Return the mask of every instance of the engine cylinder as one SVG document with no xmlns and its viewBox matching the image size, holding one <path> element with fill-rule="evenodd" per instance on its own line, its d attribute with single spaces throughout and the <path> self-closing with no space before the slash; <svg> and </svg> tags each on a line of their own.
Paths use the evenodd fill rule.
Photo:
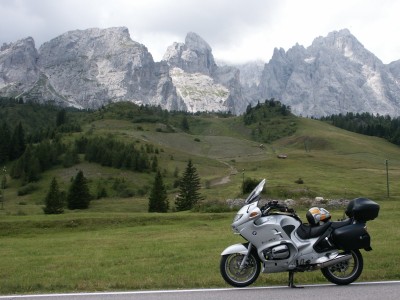
<svg viewBox="0 0 400 300">
<path fill-rule="evenodd" d="M 286 245 L 279 245 L 265 250 L 264 253 L 265 258 L 268 259 L 286 259 L 290 256 L 290 252 L 288 246 Z"/>
</svg>

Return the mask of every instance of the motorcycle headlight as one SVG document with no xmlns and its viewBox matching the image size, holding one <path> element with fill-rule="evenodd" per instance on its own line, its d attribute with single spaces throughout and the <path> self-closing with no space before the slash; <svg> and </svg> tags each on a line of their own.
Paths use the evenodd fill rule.
<svg viewBox="0 0 400 300">
<path fill-rule="evenodd" d="M 236 222 L 242 218 L 243 214 L 238 214 L 234 217 L 233 222 Z"/>
</svg>

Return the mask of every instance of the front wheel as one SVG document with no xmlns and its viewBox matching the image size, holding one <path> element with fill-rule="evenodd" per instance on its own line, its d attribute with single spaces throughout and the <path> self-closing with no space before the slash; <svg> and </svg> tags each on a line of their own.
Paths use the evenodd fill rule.
<svg viewBox="0 0 400 300">
<path fill-rule="evenodd" d="M 251 252 L 248 257 L 246 262 L 242 268 L 240 267 L 245 255 L 236 253 L 222 256 L 220 264 L 220 271 L 222 276 L 227 283 L 235 287 L 245 287 L 255 282 L 257 279 L 261 270 L 261 266 L 258 258 Z"/>
<path fill-rule="evenodd" d="M 347 285 L 353 282 L 358 279 L 362 272 L 363 268 L 363 259 L 362 255 L 359 250 L 352 250 L 346 253 L 353 255 L 348 261 L 341 262 L 332 266 L 321 269 L 321 271 L 325 278 L 331 282 L 338 285 Z"/>
</svg>

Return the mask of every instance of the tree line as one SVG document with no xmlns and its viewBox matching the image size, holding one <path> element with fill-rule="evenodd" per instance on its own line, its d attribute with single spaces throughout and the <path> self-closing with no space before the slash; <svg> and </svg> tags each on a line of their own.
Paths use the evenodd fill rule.
<svg viewBox="0 0 400 300">
<path fill-rule="evenodd" d="M 78 153 L 84 154 L 85 161 L 98 163 L 103 166 L 107 166 L 119 169 L 125 169 L 133 171 L 142 172 L 151 170 L 152 171 L 156 171 L 158 166 L 158 160 L 156 156 L 160 151 L 152 145 L 147 144 L 136 147 L 134 143 L 125 143 L 114 138 L 112 136 L 104 137 L 98 137 L 89 138 L 83 136 L 74 143 Z"/>
<path fill-rule="evenodd" d="M 291 110 L 290 106 L 288 106 L 272 98 L 273 99 L 266 99 L 264 103 L 258 102 L 254 108 L 250 103 L 248 105 L 245 112 L 243 116 L 243 120 L 245 125 L 249 125 L 272 118 L 279 116 L 291 116 Z"/>
<path fill-rule="evenodd" d="M 140 172 L 149 171 L 156 171 L 153 187 L 150 192 L 148 212 L 167 212 L 170 208 L 166 188 L 163 182 L 163 178 L 158 168 L 157 154 L 159 154 L 159 149 L 148 143 L 137 148 L 134 143 L 124 143 L 110 136 L 106 137 L 90 137 L 82 136 L 75 140 L 73 144 L 65 144 L 58 138 L 52 140 L 47 139 L 35 144 L 26 144 L 23 126 L 19 123 L 10 137 L 10 141 L 15 140 L 15 147 L 13 142 L 3 144 L 9 145 L 9 149 L 3 152 L 7 154 L 18 154 L 14 156 L 4 155 L 4 162 L 14 159 L 10 172 L 11 178 L 21 180 L 22 185 L 39 180 L 41 173 L 61 163 L 66 167 L 79 163 L 79 154 L 83 154 L 85 160 L 106 166 Z M 88 209 L 92 196 L 89 192 L 86 179 L 80 170 L 73 181 L 67 194 L 59 189 L 58 183 L 55 178 L 51 181 L 48 193 L 45 199 L 45 206 L 42 210 L 47 214 L 63 214 L 65 205 L 70 209 Z M 201 187 L 200 180 L 196 170 L 190 159 L 182 177 L 179 181 L 179 193 L 175 200 L 175 207 L 177 211 L 191 210 L 202 198 L 199 192 Z M 0 135 L 9 132 L 7 126 L 3 126 Z"/>
<path fill-rule="evenodd" d="M 333 115 L 319 118 L 321 120 L 327 122 L 337 127 L 350 131 L 370 136 L 374 136 L 383 138 L 392 143 L 400 146 L 400 117 L 393 118 L 388 115 L 383 116 L 378 114 L 375 115 L 367 112 L 361 113 L 355 113 L 349 112 L 344 114 Z"/>
<path fill-rule="evenodd" d="M 39 181 L 41 173 L 53 167 L 61 164 L 65 167 L 70 167 L 80 162 L 79 154 L 83 154 L 85 161 L 98 163 L 102 165 L 120 169 L 125 169 L 138 172 L 152 171 L 156 171 L 158 167 L 158 162 L 157 155 L 159 150 L 150 145 L 141 146 L 138 150 L 133 143 L 124 143 L 112 137 L 96 137 L 88 138 L 83 136 L 71 144 L 65 143 L 58 139 L 42 141 L 36 144 L 26 144 L 22 136 L 21 141 L 23 145 L 23 154 L 13 161 L 10 172 L 10 176 L 14 179 L 20 179 L 23 185 L 32 182 Z"/>
<path fill-rule="evenodd" d="M 45 198 L 43 210 L 45 214 L 62 214 L 66 206 L 69 210 L 80 209 L 87 209 L 93 196 L 90 194 L 87 181 L 81 169 L 73 179 L 67 194 L 59 189 L 59 185 L 55 177 L 51 181 L 48 192 Z M 175 200 L 175 206 L 177 211 L 191 210 L 196 205 L 203 199 L 199 191 L 201 187 L 200 178 L 190 158 L 179 185 L 179 192 Z M 158 169 L 154 179 L 153 186 L 150 191 L 148 201 L 148 212 L 153 212 L 166 213 L 170 209 L 167 191 L 163 181 L 163 177 Z"/>
<path fill-rule="evenodd" d="M 80 135 L 72 139 L 64 139 L 65 133 L 78 132 L 82 131 L 76 116 L 82 112 L 71 113 L 69 109 L 58 108 L 52 105 L 45 105 L 34 103 L 24 103 L 23 99 L 16 99 L 0 98 L 0 142 L 0 164 L 10 165 L 9 174 L 11 178 L 19 180 L 22 187 L 31 186 L 27 184 L 41 179 L 41 173 L 55 166 L 69 167 L 79 163 L 80 159 L 119 169 L 124 169 L 139 172 L 156 172 L 155 181 L 149 197 L 149 211 L 164 212 L 170 210 L 162 175 L 158 167 L 158 159 L 159 149 L 153 145 L 123 142 L 111 136 L 102 136 Z M 85 119 L 100 118 L 122 113 L 124 117 L 134 122 L 146 122 L 163 121 L 169 124 L 169 117 L 173 116 L 175 125 L 185 131 L 189 131 L 188 113 L 180 112 L 166 112 L 159 107 L 137 106 L 122 103 L 101 109 L 97 112 L 85 113 Z M 191 210 L 202 198 L 198 191 L 201 187 L 200 180 L 190 159 L 183 177 L 178 180 L 179 193 L 175 200 L 175 210 Z M 50 185 L 45 201 L 44 213 L 62 213 L 65 206 L 71 209 L 88 207 L 88 200 L 83 200 L 73 204 L 72 199 L 79 196 L 69 197 L 72 191 L 64 192 L 59 189 L 57 181 L 54 177 Z M 83 182 L 87 184 L 83 174 L 78 173 L 73 181 Z M 87 190 L 83 187 L 76 190 Z"/>
<path fill-rule="evenodd" d="M 291 108 L 288 106 L 272 98 L 272 99 L 267 100 L 263 103 L 258 102 L 253 108 L 251 104 L 249 104 L 242 118 L 243 122 L 251 131 L 252 139 L 264 143 L 269 143 L 280 138 L 293 134 L 297 128 L 295 117 L 291 113 Z"/>
</svg>

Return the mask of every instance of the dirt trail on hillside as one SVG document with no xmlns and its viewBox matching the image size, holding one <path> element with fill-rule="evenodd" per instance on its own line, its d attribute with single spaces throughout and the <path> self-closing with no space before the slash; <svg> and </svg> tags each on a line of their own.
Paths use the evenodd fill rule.
<svg viewBox="0 0 400 300">
<path fill-rule="evenodd" d="M 226 184 L 230 182 L 230 178 L 232 175 L 236 175 L 238 172 L 236 168 L 228 163 L 223 161 L 219 161 L 224 164 L 228 167 L 230 172 L 228 176 L 225 176 L 221 178 L 215 179 L 210 182 L 210 185 L 211 187 L 214 186 Z"/>
</svg>

